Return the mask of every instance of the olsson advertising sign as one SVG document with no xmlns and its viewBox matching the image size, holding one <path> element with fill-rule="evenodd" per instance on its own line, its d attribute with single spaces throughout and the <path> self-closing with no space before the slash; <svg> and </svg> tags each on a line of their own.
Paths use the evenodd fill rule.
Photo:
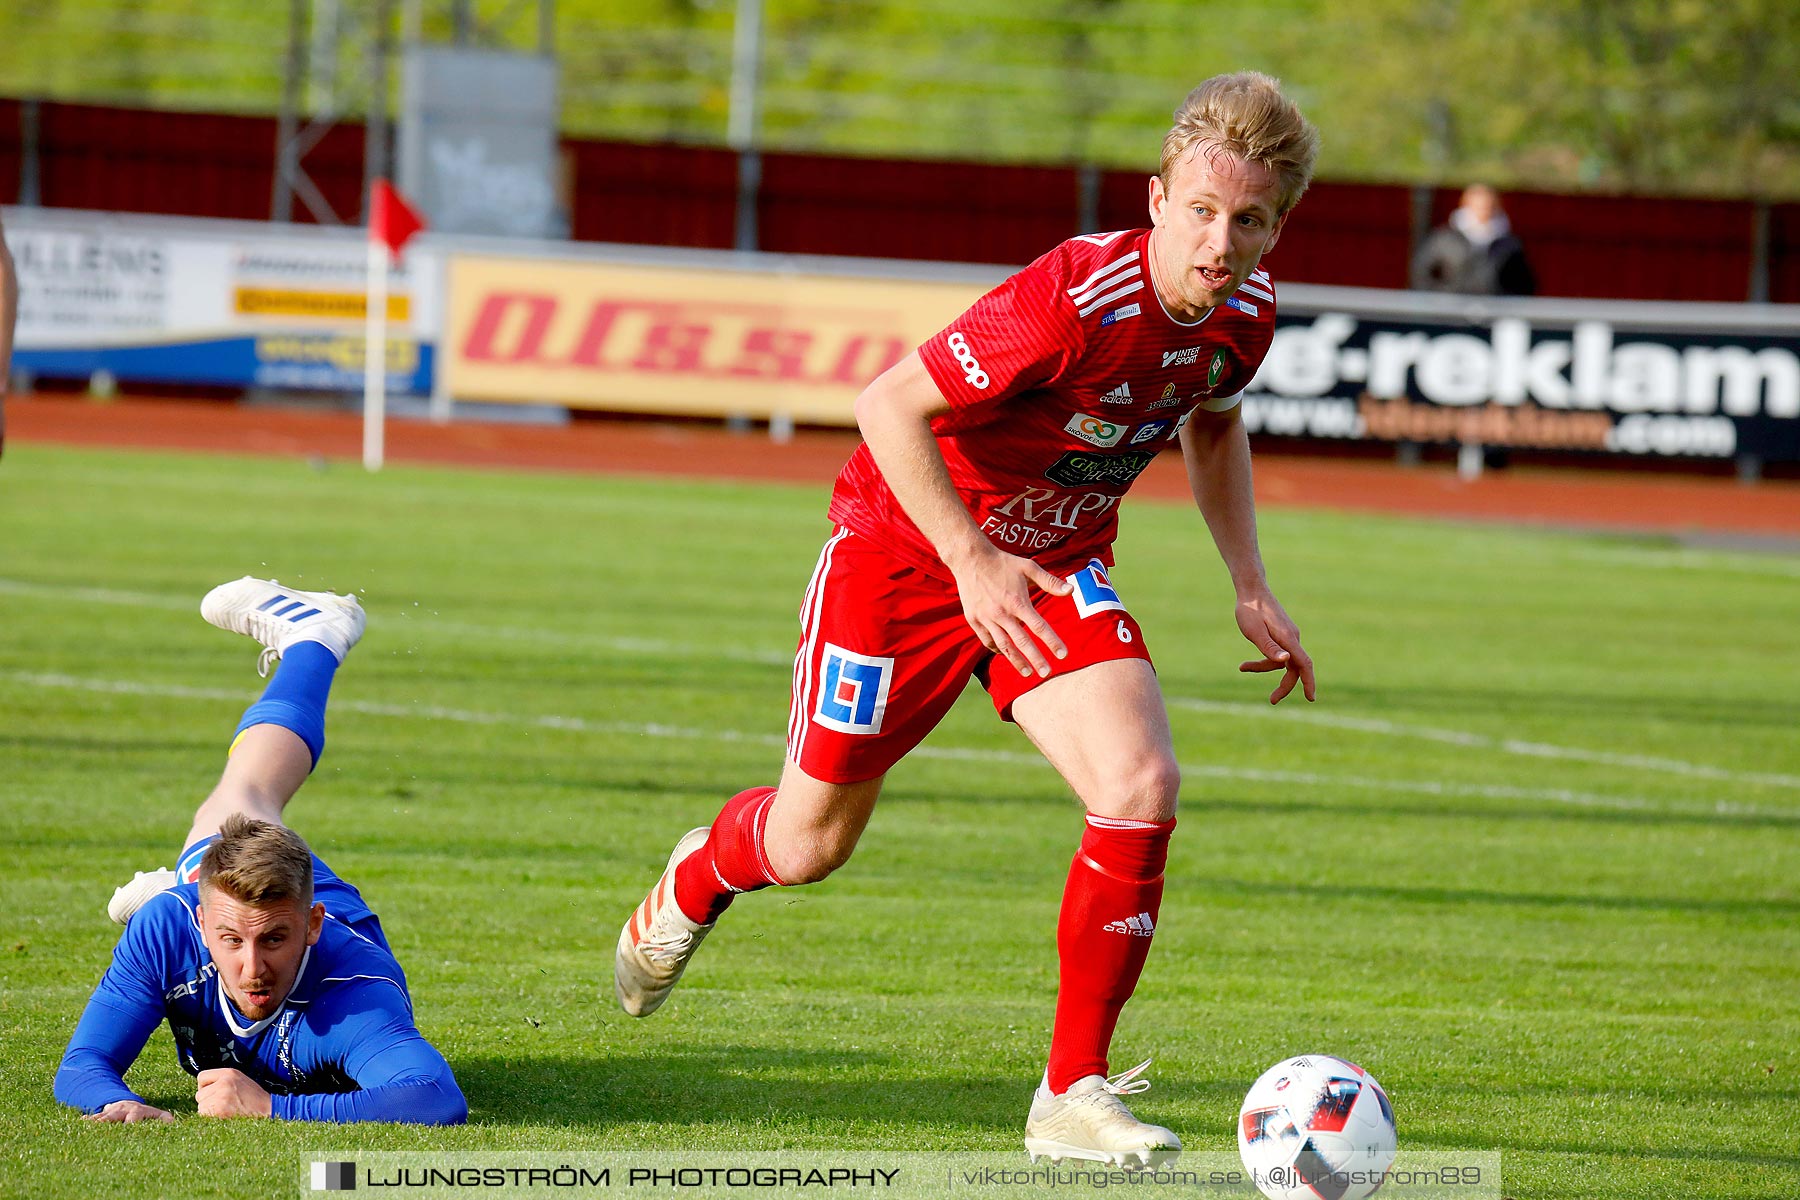
<svg viewBox="0 0 1800 1200">
<path fill-rule="evenodd" d="M 1443 299 L 1320 288 L 1284 288 L 1279 326 L 1269 353 L 1246 398 L 1244 414 L 1253 434 L 1334 439 L 1463 443 L 1654 456 L 1800 458 L 1800 309 L 1718 305 L 1606 304 L 1542 301 L 1480 307 L 1471 303 L 1463 319 L 1414 315 L 1427 305 L 1447 305 Z"/>
<path fill-rule="evenodd" d="M 445 341 L 446 386 L 458 400 L 528 401 L 613 410 L 768 417 L 779 413 L 807 423 L 852 424 L 854 399 L 867 382 L 947 324 L 984 290 L 980 285 L 673 267 L 655 267 L 456 255 L 449 264 L 450 305 Z"/>
</svg>

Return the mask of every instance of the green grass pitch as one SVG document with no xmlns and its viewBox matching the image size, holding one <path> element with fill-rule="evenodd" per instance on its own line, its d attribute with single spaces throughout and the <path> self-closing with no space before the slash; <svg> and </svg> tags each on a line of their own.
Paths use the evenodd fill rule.
<svg viewBox="0 0 1800 1200">
<path fill-rule="evenodd" d="M 11 859 L 0 879 L 0 1194 L 40 1197 L 285 1194 L 305 1148 L 574 1150 L 679 1147 L 1013 1150 L 1046 1047 L 1055 982 L 1054 912 L 1080 823 L 1074 801 L 976 693 L 895 773 L 856 859 L 824 885 L 741 900 L 660 1015 L 634 1022 L 609 997 L 612 940 L 677 837 L 739 788 L 775 779 L 798 605 L 824 534 L 825 488 L 394 468 L 375 478 L 344 465 L 11 446 L 0 479 L 0 830 Z M 1405 1147 L 1502 1151 L 1510 1197 L 1771 1197 L 1800 1195 L 1800 633 L 1800 560 L 1694 551 L 1668 543 L 1294 511 L 1263 514 L 1264 557 L 1320 666 L 1320 703 L 1266 708 L 1267 679 L 1240 677 L 1228 586 L 1197 515 L 1180 507 L 1128 503 L 1115 581 L 1145 625 L 1168 697 L 1186 781 L 1156 951 L 1115 1043 L 1115 1070 L 1154 1054 L 1154 1090 L 1133 1103 L 1201 1150 L 1230 1150 L 1241 1093 L 1273 1061 L 1314 1049 L 1362 1061 L 1389 1088 Z M 115 940 L 103 903 L 132 871 L 168 863 L 256 681 L 253 646 L 199 620 L 200 594 L 245 572 L 364 594 L 372 624 L 336 687 L 327 755 L 289 818 L 376 906 L 413 981 L 421 1026 L 450 1059 L 473 1107 L 465 1129 L 339 1128 L 203 1122 L 162 1031 L 129 1078 L 142 1094 L 184 1116 L 173 1127 L 92 1127 L 53 1102 L 49 1082 L 72 1025 Z"/>
</svg>

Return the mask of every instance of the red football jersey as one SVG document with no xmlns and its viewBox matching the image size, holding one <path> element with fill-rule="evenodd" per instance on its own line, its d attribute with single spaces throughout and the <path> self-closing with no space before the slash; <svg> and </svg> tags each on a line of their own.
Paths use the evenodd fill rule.
<svg viewBox="0 0 1800 1200">
<path fill-rule="evenodd" d="M 918 348 L 922 361 L 952 410 L 931 423 L 953 482 L 976 522 L 995 545 L 1065 575 L 1097 557 L 1110 565 L 1120 499 L 1158 452 L 1171 446 L 1194 408 L 1228 411 L 1256 373 L 1273 337 L 1275 309 L 1274 286 L 1260 266 L 1230 298 L 1194 323 L 1178 322 L 1166 312 L 1151 284 L 1147 229 L 1076 237 L 1058 246 L 984 296 L 952 324 Z M 949 577 L 929 542 L 905 514 L 865 445 L 858 448 L 837 478 L 829 516 L 932 573 Z"/>
</svg>

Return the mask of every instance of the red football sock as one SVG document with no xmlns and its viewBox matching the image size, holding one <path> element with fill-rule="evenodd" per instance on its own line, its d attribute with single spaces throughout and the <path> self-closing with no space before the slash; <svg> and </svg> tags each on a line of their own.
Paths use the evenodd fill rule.
<svg viewBox="0 0 1800 1200">
<path fill-rule="evenodd" d="M 736 894 L 784 884 L 770 866 L 763 847 L 764 831 L 777 788 L 759 787 L 744 791 L 729 799 L 712 825 L 708 841 L 701 849 L 678 864 L 675 875 L 675 899 L 683 914 L 700 924 L 711 924 L 729 905 Z"/>
<path fill-rule="evenodd" d="M 1090 816 L 1067 880 L 1058 926 L 1060 981 L 1047 1077 L 1051 1092 L 1059 1094 L 1084 1076 L 1107 1073 L 1107 1053 L 1120 1012 L 1134 990 L 1148 955 L 1160 905 L 1169 839 L 1176 822 L 1151 823 Z"/>
</svg>

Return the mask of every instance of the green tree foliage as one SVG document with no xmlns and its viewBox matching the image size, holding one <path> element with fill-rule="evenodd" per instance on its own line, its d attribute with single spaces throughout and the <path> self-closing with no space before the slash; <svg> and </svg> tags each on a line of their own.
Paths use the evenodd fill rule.
<svg viewBox="0 0 1800 1200">
<path fill-rule="evenodd" d="M 1800 198 L 1800 5 L 1788 0 L 1273 0 L 1252 4 L 1197 0 L 765 0 L 760 137 L 769 148 L 1137 167 L 1153 161 L 1167 114 L 1191 84 L 1214 72 L 1252 66 L 1280 76 L 1325 133 L 1324 174 L 1335 178 L 1446 183 L 1481 177 L 1504 185 Z M 289 6 L 281 0 L 17 0 L 0 8 L 0 92 L 77 100 L 268 112 L 279 104 Z M 577 135 L 722 144 L 729 114 L 735 0 L 555 0 L 555 50 L 563 68 L 565 129 Z M 335 102 L 353 115 L 363 107 L 364 53 L 376 0 L 305 0 L 311 13 L 337 8 L 348 26 Z M 469 0 L 483 41 L 533 48 L 537 20 L 534 0 Z M 432 40 L 451 36 L 450 0 L 419 0 L 420 28 Z"/>
</svg>

